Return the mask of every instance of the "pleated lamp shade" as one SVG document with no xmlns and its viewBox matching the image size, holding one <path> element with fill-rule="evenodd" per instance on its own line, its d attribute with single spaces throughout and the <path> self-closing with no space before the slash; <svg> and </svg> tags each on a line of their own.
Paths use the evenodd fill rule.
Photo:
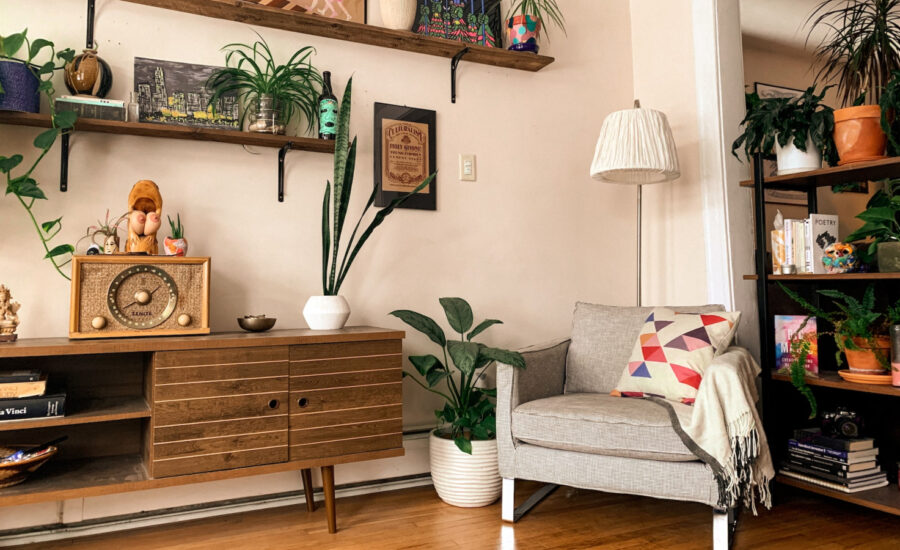
<svg viewBox="0 0 900 550">
<path fill-rule="evenodd" d="M 680 168 L 675 144 L 667 118 L 662 112 L 644 108 L 636 101 L 635 108 L 611 113 L 605 120 L 601 129 L 591 170 L 591 177 L 597 180 L 613 183 L 640 185 L 665 182 L 680 178 Z"/>
</svg>

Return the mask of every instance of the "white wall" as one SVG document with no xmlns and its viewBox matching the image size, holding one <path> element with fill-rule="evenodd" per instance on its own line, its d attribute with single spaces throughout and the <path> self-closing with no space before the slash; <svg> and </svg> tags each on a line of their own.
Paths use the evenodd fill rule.
<svg viewBox="0 0 900 550">
<path fill-rule="evenodd" d="M 457 105 L 449 103 L 449 60 L 261 28 L 257 29 L 282 59 L 304 44 L 317 46 L 316 66 L 332 71 L 339 90 L 354 75 L 353 130 L 361 140 L 351 219 L 359 212 L 372 183 L 373 102 L 401 104 L 437 110 L 439 187 L 437 212 L 399 211 L 387 221 L 360 256 L 343 290 L 354 310 L 349 323 L 404 328 L 386 313 L 399 307 L 439 316 L 438 296 L 459 295 L 471 300 L 478 316 L 492 316 L 507 322 L 485 335 L 490 344 L 517 347 L 567 334 L 574 302 L 578 299 L 625 305 L 632 304 L 634 251 L 633 189 L 593 183 L 588 172 L 600 124 L 610 111 L 629 107 L 634 96 L 630 9 L 627 0 L 567 0 L 568 36 L 555 32 L 545 51 L 558 61 L 536 74 L 462 62 Z M 248 152 L 238 146 L 80 133 L 72 139 L 69 193 L 58 192 L 58 145 L 35 173 L 50 198 L 37 208 L 40 221 L 64 215 L 63 239 L 73 243 L 107 209 L 123 211 L 129 189 L 139 179 L 152 179 L 161 186 L 165 214 L 181 213 L 193 254 L 213 257 L 212 328 L 217 331 L 235 330 L 234 317 L 260 311 L 279 318 L 278 329 L 305 326 L 299 312 L 308 295 L 319 293 L 319 217 L 324 183 L 331 170 L 330 156 L 299 152 L 288 154 L 286 203 L 275 202 L 276 150 Z M 232 41 L 252 41 L 255 36 L 249 26 L 108 0 L 97 1 L 96 39 L 116 78 L 110 98 L 123 98 L 131 88 L 134 56 L 208 64 L 223 64 L 219 47 Z M 42 259 L 37 238 L 20 206 L 12 198 L 0 198 L 0 278 L 23 304 L 21 338 L 67 335 L 68 284 Z M 227 481 L 198 489 L 189 487 L 85 500 L 84 518 L 174 506 L 202 500 L 297 489 L 299 482 L 293 473 L 257 479 Z M 30 35 L 77 47 L 84 42 L 84 3 L 65 0 L 44 0 L 40 3 L 0 0 L 0 35 L 28 27 Z M 661 302 L 704 301 L 702 248 L 665 254 L 666 266 L 655 262 L 646 270 L 648 297 Z M 691 218 L 699 217 L 696 187 L 685 181 L 659 191 L 669 203 L 647 227 L 656 246 L 671 251 L 684 239 L 702 238 Z M 415 450 L 408 458 L 338 468 L 338 483 L 427 471 L 427 461 Z M 0 529 L 57 521 L 54 504 L 1 510 Z M 432 424 L 434 403 L 411 384 L 405 387 L 404 414 L 407 427 Z M 36 129 L 0 125 L 0 155 L 28 151 Z M 692 157 L 692 124 L 677 113 L 684 104 L 656 102 L 675 122 L 676 138 L 687 136 L 681 150 Z M 478 183 L 456 182 L 458 153 L 478 154 Z M 404 345 L 408 354 L 430 350 L 427 339 L 410 333 Z M 691 96 L 673 68 L 669 83 L 659 91 Z M 65 520 L 80 519 L 77 505 Z M 691 74 L 690 59 L 676 59 Z"/>
</svg>

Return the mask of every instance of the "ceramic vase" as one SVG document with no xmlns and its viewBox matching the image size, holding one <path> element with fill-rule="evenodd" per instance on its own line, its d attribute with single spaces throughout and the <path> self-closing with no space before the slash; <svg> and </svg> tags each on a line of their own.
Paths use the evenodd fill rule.
<svg viewBox="0 0 900 550">
<path fill-rule="evenodd" d="M 106 97 L 111 88 L 113 79 L 111 70 L 108 64 L 97 55 L 97 49 L 85 49 L 82 54 L 77 56 L 65 66 L 64 73 L 65 84 L 70 93 L 74 95 L 83 95 L 102 98 Z"/>
<path fill-rule="evenodd" d="M 536 54 L 539 52 L 539 40 L 542 23 L 540 19 L 536 19 L 528 15 L 517 15 L 507 20 L 509 42 L 508 49 L 515 51 L 523 51 L 532 52 Z"/>
<path fill-rule="evenodd" d="M 411 30 L 416 17 L 417 11 L 418 0 L 380 0 L 380 10 L 384 27 L 395 30 Z"/>
<path fill-rule="evenodd" d="M 492 504 L 501 496 L 502 480 L 499 472 L 497 440 L 472 441 L 472 455 L 461 452 L 453 440 L 440 437 L 432 433 L 430 439 L 430 466 L 433 483 L 439 497 L 446 503 L 460 507 L 480 507 Z"/>
<path fill-rule="evenodd" d="M 308 300 L 303 310 L 303 315 L 310 329 L 315 330 L 335 330 L 343 328 L 349 318 L 351 311 L 348 303 L 343 296 L 311 296 Z"/>
<path fill-rule="evenodd" d="M 880 125 L 881 110 L 878 105 L 863 105 L 834 110 L 835 127 L 833 134 L 834 140 L 840 159 L 839 165 L 843 165 L 885 158 L 885 150 L 887 139 Z"/>
<path fill-rule="evenodd" d="M 775 147 L 777 160 L 777 176 L 785 175 L 820 169 L 822 164 L 822 156 L 820 151 L 814 144 L 810 136 L 808 136 L 805 146 L 807 151 L 803 151 L 796 147 L 792 139 L 782 148 L 776 139 Z"/>
<path fill-rule="evenodd" d="M 15 111 L 38 113 L 40 108 L 39 80 L 25 64 L 14 60 L 0 60 L 0 84 L 5 93 L 0 94 L 0 110 Z"/>
<path fill-rule="evenodd" d="M 164 251 L 167 256 L 177 256 L 182 257 L 187 255 L 188 247 L 188 243 L 186 239 L 182 238 L 175 239 L 167 236 L 164 241 Z"/>
</svg>

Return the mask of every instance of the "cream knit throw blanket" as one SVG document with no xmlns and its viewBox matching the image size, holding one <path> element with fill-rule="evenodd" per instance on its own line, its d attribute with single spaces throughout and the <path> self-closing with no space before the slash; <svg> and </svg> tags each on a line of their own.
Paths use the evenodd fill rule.
<svg viewBox="0 0 900 550">
<path fill-rule="evenodd" d="M 775 474 L 767 441 L 756 406 L 758 398 L 755 381 L 760 373 L 760 367 L 746 349 L 733 347 L 716 358 L 705 371 L 695 402 L 692 406 L 656 398 L 651 399 L 668 409 L 675 428 L 688 448 L 711 467 L 719 484 L 719 507 L 736 507 L 741 501 L 756 514 L 756 498 L 768 508 L 772 507 L 769 484 Z"/>
</svg>

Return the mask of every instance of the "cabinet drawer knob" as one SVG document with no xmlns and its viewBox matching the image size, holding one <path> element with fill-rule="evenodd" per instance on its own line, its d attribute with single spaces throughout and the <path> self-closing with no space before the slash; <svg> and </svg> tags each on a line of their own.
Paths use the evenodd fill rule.
<svg viewBox="0 0 900 550">
<path fill-rule="evenodd" d="M 280 403 L 278 399 L 273 399 L 269 401 L 268 405 L 270 409 L 276 409 L 279 407 Z"/>
<path fill-rule="evenodd" d="M 305 398 L 302 398 L 298 399 L 297 404 L 300 408 L 305 408 L 309 403 L 308 399 L 304 397 Z"/>
</svg>

